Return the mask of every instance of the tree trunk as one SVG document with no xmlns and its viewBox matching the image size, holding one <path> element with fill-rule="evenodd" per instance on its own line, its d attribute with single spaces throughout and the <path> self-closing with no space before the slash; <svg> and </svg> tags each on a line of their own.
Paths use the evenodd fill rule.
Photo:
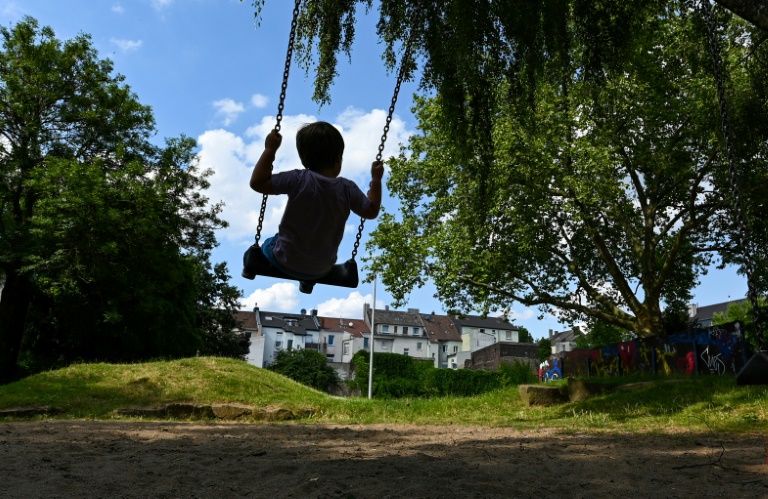
<svg viewBox="0 0 768 499">
<path fill-rule="evenodd" d="M 764 30 L 768 31 L 768 0 L 715 0 L 718 4 L 754 25 Z"/>
<path fill-rule="evenodd" d="M 5 274 L 4 286 L 0 295 L 0 383 L 11 381 L 16 376 L 18 369 L 17 364 L 28 310 L 31 297 L 31 288 L 26 277 L 19 274 L 15 271 L 11 271 Z"/>
</svg>

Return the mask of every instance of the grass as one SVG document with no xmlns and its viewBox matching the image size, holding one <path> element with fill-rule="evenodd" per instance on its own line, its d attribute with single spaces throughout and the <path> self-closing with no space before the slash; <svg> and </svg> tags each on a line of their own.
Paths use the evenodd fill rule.
<svg viewBox="0 0 768 499">
<path fill-rule="evenodd" d="M 764 432 L 768 429 L 768 386 L 737 386 L 733 377 L 700 376 L 680 378 L 644 378 L 653 381 L 637 391 L 616 392 L 582 401 L 547 407 L 527 408 L 523 403 L 516 387 L 472 397 L 458 397 L 381 400 L 334 397 L 301 385 L 280 375 L 231 359 L 202 357 L 174 361 L 134 364 L 78 364 L 62 369 L 38 374 L 0 388 L 0 410 L 14 407 L 45 406 L 61 407 L 67 411 L 58 418 L 91 419 L 114 419 L 113 411 L 119 407 L 155 406 L 171 402 L 187 402 L 204 404 L 239 403 L 259 407 L 281 407 L 293 410 L 312 409 L 313 415 L 302 422 L 357 424 L 388 423 L 392 424 L 505 426 L 526 429 L 545 427 L 567 431 L 602 430 L 640 432 L 691 430 L 695 431 Z M 609 384 L 617 384 L 616 378 L 604 381 Z"/>
</svg>

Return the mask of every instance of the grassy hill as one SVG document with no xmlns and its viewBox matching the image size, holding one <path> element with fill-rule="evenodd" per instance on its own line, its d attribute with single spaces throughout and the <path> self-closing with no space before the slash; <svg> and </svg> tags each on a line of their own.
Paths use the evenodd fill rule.
<svg viewBox="0 0 768 499">
<path fill-rule="evenodd" d="M 62 369 L 38 374 L 0 388 L 0 410 L 16 407 L 43 406 L 60 407 L 66 411 L 59 418 L 113 419 L 116 408 L 143 406 L 151 407 L 174 402 L 205 404 L 234 403 L 266 408 L 285 408 L 297 412 L 311 408 L 312 416 L 301 421 L 307 423 L 338 423 L 349 424 L 394 423 L 508 426 L 527 428 L 546 426 L 571 431 L 608 429 L 622 431 L 659 431 L 683 429 L 740 432 L 765 432 L 768 427 L 768 386 L 737 386 L 733 377 L 700 376 L 675 379 L 658 378 L 638 391 L 612 393 L 580 402 L 573 402 L 546 408 L 529 408 L 524 406 L 517 389 L 512 388 L 474 397 L 418 399 L 374 400 L 334 397 L 299 384 L 278 374 L 231 359 L 201 357 L 173 361 L 136 364 L 78 364 Z"/>
</svg>

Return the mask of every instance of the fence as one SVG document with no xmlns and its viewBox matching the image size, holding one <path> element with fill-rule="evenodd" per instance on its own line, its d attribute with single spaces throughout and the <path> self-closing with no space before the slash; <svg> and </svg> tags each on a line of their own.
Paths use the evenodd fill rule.
<svg viewBox="0 0 768 499">
<path fill-rule="evenodd" d="M 747 361 L 741 324 L 737 321 L 723 325 L 701 329 L 697 328 L 671 336 L 637 339 L 615 345 L 587 350 L 583 349 L 567 352 L 561 363 L 562 375 L 566 377 L 609 376 L 643 374 L 737 374 Z"/>
</svg>

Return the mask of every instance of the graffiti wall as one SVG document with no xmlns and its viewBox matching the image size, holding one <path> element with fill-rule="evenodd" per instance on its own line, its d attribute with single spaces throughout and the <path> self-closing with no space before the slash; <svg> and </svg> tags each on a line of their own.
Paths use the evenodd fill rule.
<svg viewBox="0 0 768 499">
<path fill-rule="evenodd" d="M 710 328 L 694 329 L 666 337 L 639 339 L 600 348 L 567 352 L 561 367 L 563 376 L 613 376 L 643 374 L 736 374 L 747 361 L 742 330 L 739 321 Z"/>
</svg>

